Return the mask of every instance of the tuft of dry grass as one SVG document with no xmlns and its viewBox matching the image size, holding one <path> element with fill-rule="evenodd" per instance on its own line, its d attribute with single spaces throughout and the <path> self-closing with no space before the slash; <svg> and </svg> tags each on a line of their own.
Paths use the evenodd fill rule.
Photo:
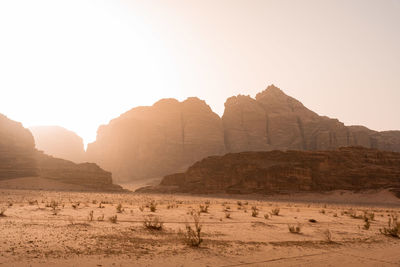
<svg viewBox="0 0 400 267">
<path fill-rule="evenodd" d="M 7 207 L 1 207 L 0 210 L 0 217 L 5 217 L 6 216 L 5 213 L 6 209 L 7 211 Z"/>
<path fill-rule="evenodd" d="M 257 207 L 256 206 L 252 206 L 252 217 L 257 217 L 259 213 L 259 211 Z"/>
<path fill-rule="evenodd" d="M 152 215 L 149 215 L 144 217 L 144 220 L 143 224 L 146 229 L 153 230 L 161 231 L 163 228 L 163 223 L 160 218 L 160 217 Z"/>
<path fill-rule="evenodd" d="M 89 212 L 88 219 L 89 222 L 93 221 L 94 211 L 92 210 Z"/>
<path fill-rule="evenodd" d="M 380 232 L 385 235 L 388 236 L 399 238 L 400 238 L 400 223 L 398 220 L 398 219 L 397 215 L 391 214 L 388 220 L 388 227 L 384 227 L 383 229 L 380 229 Z"/>
<path fill-rule="evenodd" d="M 297 226 L 293 225 L 288 225 L 289 232 L 292 233 L 298 234 L 301 233 L 301 228 L 300 224 L 297 224 Z"/>
<path fill-rule="evenodd" d="M 193 221 L 193 226 L 191 226 L 188 222 L 186 225 L 186 231 L 184 236 L 187 244 L 193 247 L 199 247 L 202 242 L 203 242 L 202 235 L 201 230 L 202 232 L 202 226 L 200 222 L 200 212 L 198 212 L 192 211 L 191 213 Z"/>
<path fill-rule="evenodd" d="M 117 213 L 121 213 L 125 210 L 124 209 L 121 203 L 119 203 L 116 208 Z"/>
<path fill-rule="evenodd" d="M 225 211 L 225 218 L 229 218 L 227 219 L 231 218 L 231 213 L 229 211 Z"/>
<path fill-rule="evenodd" d="M 278 216 L 280 212 L 280 208 L 278 207 L 275 208 L 271 210 L 271 215 L 273 215 Z"/>
<path fill-rule="evenodd" d="M 117 222 L 117 215 L 113 215 L 115 216 L 112 216 L 108 218 L 110 222 L 116 224 Z"/>
<path fill-rule="evenodd" d="M 199 207 L 199 209 L 201 213 L 208 213 L 208 211 L 209 205 L 207 204 L 204 205 L 200 204 Z"/>
<path fill-rule="evenodd" d="M 332 234 L 330 230 L 329 229 L 325 229 L 327 230 L 323 231 L 324 238 L 326 242 L 331 243 L 332 241 Z"/>
</svg>

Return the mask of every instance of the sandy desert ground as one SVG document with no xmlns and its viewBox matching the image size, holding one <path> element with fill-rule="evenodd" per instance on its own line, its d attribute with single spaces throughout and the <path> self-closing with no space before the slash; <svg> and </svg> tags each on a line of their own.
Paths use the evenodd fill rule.
<svg viewBox="0 0 400 267">
<path fill-rule="evenodd" d="M 293 196 L 267 197 L 247 196 L 189 196 L 185 195 L 119 194 L 39 191 L 0 189 L 0 205 L 5 214 L 0 219 L 0 265 L 5 266 L 400 266 L 400 239 L 383 235 L 379 229 L 386 227 L 390 216 L 400 214 L 400 201 L 386 192 L 361 194 L 338 192 L 327 194 L 308 194 Z M 200 212 L 201 236 L 203 241 L 198 248 L 188 245 L 186 238 L 186 226 L 189 222 L 193 229 L 193 210 L 199 211 L 201 205 L 204 212 Z M 158 217 L 163 223 L 161 230 L 150 230 L 144 226 L 143 220 Z M 288 226 L 299 227 L 301 233 L 291 233 Z M 366 229 L 365 217 L 369 217 L 370 227 Z M 111 216 L 117 216 L 115 222 L 110 221 Z M 155 212 L 150 211 L 150 207 L 155 207 Z M 271 214 L 279 210 L 279 215 Z"/>
</svg>

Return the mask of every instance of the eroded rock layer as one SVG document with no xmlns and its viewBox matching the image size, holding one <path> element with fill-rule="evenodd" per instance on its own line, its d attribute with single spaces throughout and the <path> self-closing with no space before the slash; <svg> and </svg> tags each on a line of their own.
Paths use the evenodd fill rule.
<svg viewBox="0 0 400 267">
<path fill-rule="evenodd" d="M 149 107 L 141 107 L 135 108 L 123 114 L 118 118 L 113 120 L 106 126 L 101 126 L 98 130 L 96 142 L 89 144 L 87 150 L 87 160 L 98 163 L 101 167 L 112 172 L 115 177 L 122 181 L 133 179 L 152 177 L 161 177 L 166 174 L 186 169 L 191 163 L 210 155 L 218 155 L 225 152 L 224 140 L 222 123 L 218 115 L 214 113 L 206 103 L 196 98 L 189 98 L 182 102 L 173 99 L 164 99 Z"/>
<path fill-rule="evenodd" d="M 165 176 L 160 185 L 155 187 L 142 189 L 142 191 L 154 191 L 196 193 L 271 193 L 340 190 L 357 190 L 390 188 L 395 191 L 400 189 L 400 153 L 386 152 L 358 147 L 347 147 L 332 151 L 290 151 L 250 152 L 232 153 L 221 156 L 212 156 L 195 163 L 185 172 Z"/>
<path fill-rule="evenodd" d="M 79 186 L 80 190 L 118 191 L 122 191 L 121 187 L 113 184 L 111 173 L 103 170 L 94 163 L 88 163 L 76 164 L 70 161 L 56 158 L 47 155 L 35 149 L 35 143 L 31 132 L 23 127 L 21 123 L 15 122 L 0 114 L 0 180 L 8 180 L 18 178 L 30 177 L 43 178 L 41 181 L 54 180 L 66 185 L 72 184 Z M 63 188 L 56 188 L 62 191 Z"/>
<path fill-rule="evenodd" d="M 287 95 L 272 84 L 264 91 L 256 95 L 255 99 L 242 95 L 231 97 L 225 102 L 225 110 L 221 119 L 215 114 L 205 102 L 195 98 L 190 98 L 182 102 L 172 99 L 165 99 L 161 100 L 150 107 L 140 107 L 132 109 L 106 125 L 101 126 L 98 130 L 97 140 L 88 146 L 87 155 L 87 160 L 98 163 L 101 167 L 112 172 L 115 178 L 122 181 L 144 178 L 162 177 L 168 174 L 182 171 L 199 159 L 213 155 L 219 155 L 229 152 L 285 150 L 334 150 L 340 147 L 355 146 L 400 152 L 400 131 L 377 132 L 361 126 L 346 126 L 338 120 L 318 115 L 304 106 L 301 102 Z"/>
</svg>

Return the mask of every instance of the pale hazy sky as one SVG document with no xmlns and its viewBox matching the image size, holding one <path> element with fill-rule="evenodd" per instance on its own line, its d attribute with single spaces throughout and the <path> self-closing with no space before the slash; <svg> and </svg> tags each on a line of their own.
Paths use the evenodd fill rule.
<svg viewBox="0 0 400 267">
<path fill-rule="evenodd" d="M 400 0 L 317 0 L 311 1 L 225 0 L 103 1 L 97 0 L 39 1 L 0 0 L 0 112 L 28 127 L 34 125 L 59 125 L 76 132 L 88 142 L 94 141 L 97 127 L 124 112 L 138 105 L 150 105 L 161 98 L 172 97 L 182 100 L 190 96 L 197 96 L 205 101 L 221 116 L 226 97 L 241 94 L 254 96 L 268 85 L 273 83 L 317 113 L 339 119 L 346 124 L 361 124 L 376 130 L 400 129 Z"/>
</svg>

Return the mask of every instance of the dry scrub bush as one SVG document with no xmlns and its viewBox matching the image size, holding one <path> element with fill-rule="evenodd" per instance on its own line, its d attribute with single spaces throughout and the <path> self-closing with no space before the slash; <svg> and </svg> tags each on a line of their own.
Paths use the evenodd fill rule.
<svg viewBox="0 0 400 267">
<path fill-rule="evenodd" d="M 103 214 L 97 218 L 97 221 L 104 221 L 104 214 Z"/>
<path fill-rule="evenodd" d="M 116 222 L 117 224 L 117 215 L 116 215 L 109 217 L 109 220 L 110 222 L 115 224 Z"/>
<path fill-rule="evenodd" d="M 252 217 L 257 217 L 259 213 L 258 208 L 256 206 L 252 206 Z"/>
<path fill-rule="evenodd" d="M 299 234 L 301 231 L 301 227 L 299 223 L 297 226 L 292 225 L 288 225 L 289 232 L 292 233 Z"/>
<path fill-rule="evenodd" d="M 400 223 L 397 216 L 392 214 L 389 218 L 388 221 L 388 227 L 384 227 L 383 229 L 380 229 L 380 232 L 385 235 L 388 236 L 400 238 Z"/>
<path fill-rule="evenodd" d="M 280 212 L 280 208 L 278 207 L 275 208 L 271 210 L 271 215 L 273 215 L 278 216 Z"/>
<path fill-rule="evenodd" d="M 231 213 L 227 211 L 225 211 L 225 218 L 228 218 L 229 219 L 231 215 Z"/>
<path fill-rule="evenodd" d="M 7 207 L 1 207 L 0 210 L 0 217 L 4 217 L 7 215 L 4 214 L 7 209 Z"/>
<path fill-rule="evenodd" d="M 57 215 L 60 210 L 59 207 L 58 209 L 59 203 L 57 201 L 53 200 L 52 200 L 48 206 L 51 208 L 52 212 L 53 215 Z"/>
<path fill-rule="evenodd" d="M 158 216 L 150 215 L 144 217 L 144 221 L 143 223 L 145 228 L 151 230 L 155 230 L 159 231 L 162 230 L 163 226 L 163 223 Z"/>
<path fill-rule="evenodd" d="M 119 203 L 116 208 L 117 213 L 122 213 L 124 210 L 121 203 Z"/>
<path fill-rule="evenodd" d="M 264 218 L 267 219 L 269 219 L 269 215 L 268 214 L 264 214 Z"/>
<path fill-rule="evenodd" d="M 199 208 L 200 212 L 203 213 L 208 213 L 209 204 L 208 206 L 208 204 L 202 205 L 200 203 Z"/>
<path fill-rule="evenodd" d="M 191 213 L 193 220 L 193 227 L 188 223 L 186 224 L 186 228 L 185 239 L 187 244 L 194 247 L 199 247 L 203 240 L 201 236 L 202 225 L 200 223 L 200 212 L 192 211 Z"/>
<path fill-rule="evenodd" d="M 92 209 L 89 213 L 88 217 L 88 221 L 90 222 L 94 220 L 93 219 L 94 212 Z"/>
<path fill-rule="evenodd" d="M 157 205 L 155 201 L 153 199 L 149 204 L 149 208 L 151 212 L 155 212 L 157 208 Z"/>
<path fill-rule="evenodd" d="M 330 243 L 332 242 L 332 235 L 330 230 L 328 229 L 326 229 L 323 233 L 325 240 L 326 241 Z"/>
</svg>

